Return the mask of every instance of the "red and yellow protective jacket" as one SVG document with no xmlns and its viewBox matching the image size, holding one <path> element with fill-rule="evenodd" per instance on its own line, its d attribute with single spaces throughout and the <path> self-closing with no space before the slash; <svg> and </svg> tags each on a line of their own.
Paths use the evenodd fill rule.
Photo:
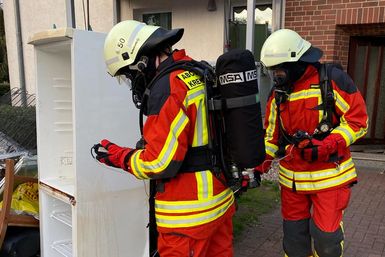
<svg viewBox="0 0 385 257">
<path fill-rule="evenodd" d="M 368 127 L 368 118 L 365 103 L 360 93 L 348 75 L 340 69 L 333 68 L 330 76 L 334 97 L 335 107 L 334 124 L 337 124 L 331 133 L 336 137 L 345 142 L 346 146 L 343 150 L 343 158 L 337 163 L 320 161 L 308 162 L 302 159 L 300 150 L 292 145 L 286 146 L 286 153 L 285 157 L 279 161 L 279 179 L 281 186 L 301 192 L 315 192 L 343 186 L 357 180 L 356 170 L 348 147 L 358 139 L 365 135 Z M 278 149 L 279 127 L 278 118 L 280 118 L 283 129 L 287 135 L 291 136 L 300 130 L 304 131 L 312 135 L 322 119 L 323 111 L 317 108 L 322 102 L 318 70 L 312 65 L 309 64 L 304 74 L 293 86 L 293 90 L 288 97 L 287 101 L 280 104 L 280 117 L 277 114 L 277 105 L 275 99 L 275 94 L 273 91 L 268 100 L 265 119 L 266 134 L 265 139 L 267 158 L 271 160 L 276 157 L 275 154 Z"/>
<path fill-rule="evenodd" d="M 157 192 L 155 199 L 155 213 L 158 229 L 162 232 L 170 232 L 176 229 L 182 229 L 184 234 L 193 234 L 202 236 L 202 226 L 210 227 L 217 224 L 219 218 L 225 215 L 232 215 L 234 211 L 234 198 L 232 190 L 226 186 L 209 170 L 204 170 L 193 172 L 184 172 L 180 170 L 189 148 L 208 145 L 208 129 L 206 115 L 205 85 L 194 73 L 182 70 L 175 70 L 156 81 L 149 96 L 147 110 L 148 115 L 143 130 L 143 134 L 146 144 L 145 149 L 134 151 L 129 160 L 128 171 L 140 179 L 158 179 L 164 181 L 164 190 Z M 184 60 L 192 60 L 186 55 L 184 50 L 176 51 L 157 68 L 159 73 L 177 61 Z"/>
</svg>

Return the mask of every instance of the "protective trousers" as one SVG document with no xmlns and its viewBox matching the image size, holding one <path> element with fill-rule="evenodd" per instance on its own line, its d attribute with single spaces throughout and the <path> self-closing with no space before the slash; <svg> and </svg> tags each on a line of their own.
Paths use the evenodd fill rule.
<svg viewBox="0 0 385 257">
<path fill-rule="evenodd" d="M 341 257 L 343 254 L 343 240 L 344 238 L 342 224 L 343 211 L 347 206 L 349 202 L 351 191 L 348 185 L 343 187 L 315 193 L 305 194 L 299 194 L 287 188 L 282 188 L 281 193 L 284 238 L 283 239 L 283 245 L 286 256 L 291 257 L 307 257 L 311 256 L 320 257 Z M 312 247 L 312 239 L 314 243 L 314 250 Z"/>
<path fill-rule="evenodd" d="M 193 237 L 178 233 L 159 233 L 158 240 L 158 250 L 161 257 L 233 257 L 233 247 L 232 243 L 233 239 L 232 228 L 232 215 L 229 215 L 223 219 L 221 223 L 212 230 L 202 231 L 204 237 L 200 238 L 193 238 Z"/>
</svg>

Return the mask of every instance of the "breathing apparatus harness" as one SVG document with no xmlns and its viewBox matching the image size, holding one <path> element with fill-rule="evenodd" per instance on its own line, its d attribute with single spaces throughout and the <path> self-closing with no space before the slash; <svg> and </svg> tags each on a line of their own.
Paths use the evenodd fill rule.
<svg viewBox="0 0 385 257">
<path fill-rule="evenodd" d="M 178 172 L 195 172 L 198 170 L 211 170 L 216 177 L 220 179 L 225 185 L 230 187 L 235 193 L 242 188 L 242 179 L 244 175 L 234 164 L 230 165 L 227 162 L 226 144 L 224 135 L 225 131 L 223 127 L 224 120 L 221 114 L 224 110 L 255 104 L 260 100 L 254 95 L 239 97 L 229 99 L 221 98 L 216 87 L 216 77 L 213 67 L 205 61 L 186 60 L 184 61 L 178 61 L 169 66 L 158 73 L 145 88 L 140 104 L 136 105 L 140 107 L 139 120 L 141 138 L 137 143 L 136 148 L 144 148 L 146 143 L 143 137 L 143 117 L 146 112 L 147 103 L 153 86 L 162 77 L 176 70 L 182 70 L 191 72 L 199 76 L 203 81 L 205 85 L 205 94 L 207 106 L 206 111 L 206 117 L 208 117 L 208 136 L 209 138 L 208 145 L 196 147 L 190 147 L 187 152 L 181 168 Z M 252 188 L 259 185 L 259 181 L 254 178 L 254 173 L 250 171 L 252 174 L 247 173 L 248 179 L 248 183 L 247 187 Z M 221 173 L 223 173 L 226 181 L 221 180 Z"/>
<path fill-rule="evenodd" d="M 285 155 L 287 145 L 292 144 L 300 148 L 311 146 L 311 139 L 314 138 L 320 140 L 324 139 L 338 124 L 333 124 L 333 115 L 336 116 L 334 95 L 331 83 L 331 79 L 330 76 L 333 68 L 342 69 L 341 65 L 333 63 L 323 63 L 318 65 L 319 80 L 322 102 L 318 107 L 319 110 L 323 110 L 322 118 L 312 135 L 304 131 L 300 130 L 295 133 L 291 136 L 285 132 L 281 123 L 280 114 L 280 104 L 286 101 L 288 96 L 292 92 L 285 92 L 285 97 L 281 91 L 276 92 L 277 117 L 279 125 L 278 147 L 279 147 L 275 154 L 279 158 L 283 158 Z"/>
</svg>

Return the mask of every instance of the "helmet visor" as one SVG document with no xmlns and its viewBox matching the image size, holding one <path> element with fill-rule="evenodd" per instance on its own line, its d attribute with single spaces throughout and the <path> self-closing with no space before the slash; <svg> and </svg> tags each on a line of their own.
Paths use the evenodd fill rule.
<svg viewBox="0 0 385 257">
<path fill-rule="evenodd" d="M 275 86 L 278 87 L 282 86 L 288 82 L 288 72 L 287 65 L 286 63 L 282 63 L 277 65 L 269 67 L 263 66 L 267 72 L 271 80 L 272 81 L 273 81 Z"/>
<path fill-rule="evenodd" d="M 118 75 L 114 77 L 117 79 L 117 80 L 120 86 L 121 85 L 127 85 L 131 90 L 131 80 L 124 75 Z"/>
<path fill-rule="evenodd" d="M 135 77 L 137 72 L 136 70 L 132 70 L 127 67 L 125 67 L 124 70 L 120 70 L 115 77 L 120 85 L 126 84 L 130 89 L 132 89 L 132 82 Z"/>
</svg>

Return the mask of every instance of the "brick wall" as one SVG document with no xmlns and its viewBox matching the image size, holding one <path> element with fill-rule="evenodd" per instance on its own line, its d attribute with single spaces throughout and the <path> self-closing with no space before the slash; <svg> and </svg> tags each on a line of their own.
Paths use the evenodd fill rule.
<svg viewBox="0 0 385 257">
<path fill-rule="evenodd" d="M 293 29 L 310 42 L 324 51 L 323 61 L 328 61 L 339 62 L 346 68 L 348 63 L 349 43 L 350 36 L 365 36 L 369 35 L 373 36 L 380 35 L 385 36 L 385 0 L 290 0 L 286 0 L 285 23 L 285 28 Z"/>
</svg>

